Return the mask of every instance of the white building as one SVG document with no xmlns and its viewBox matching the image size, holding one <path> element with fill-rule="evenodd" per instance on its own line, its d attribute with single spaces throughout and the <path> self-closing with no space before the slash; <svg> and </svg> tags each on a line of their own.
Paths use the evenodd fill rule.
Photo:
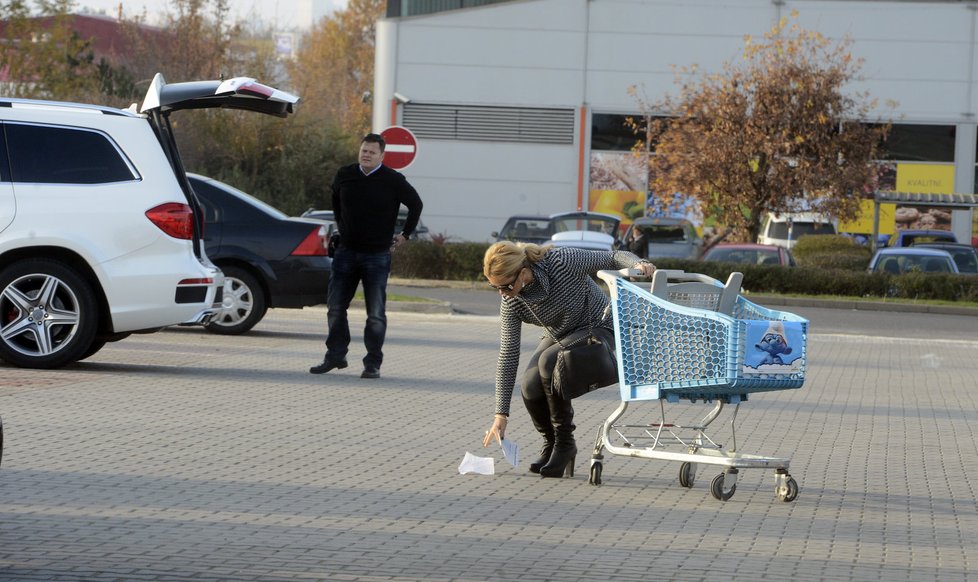
<svg viewBox="0 0 978 582">
<path fill-rule="evenodd" d="M 777 0 L 389 0 L 387 17 L 378 22 L 373 124 L 376 131 L 392 125 L 405 125 L 419 137 L 418 158 L 404 172 L 425 199 L 424 222 L 435 232 L 483 242 L 512 214 L 541 214 L 595 207 L 595 197 L 606 191 L 641 190 L 643 185 L 628 177 L 628 149 L 635 140 L 620 125 L 624 116 L 639 113 L 638 102 L 627 92 L 630 86 L 639 86 L 651 100 L 675 90 L 673 66 L 698 65 L 701 72 L 716 72 L 742 55 L 745 34 L 760 38 L 782 17 L 798 11 L 798 24 L 834 39 L 852 36 L 854 56 L 864 59 L 864 81 L 851 89 L 867 91 L 881 102 L 879 114 L 896 122 L 889 145 L 893 190 L 974 193 L 978 99 L 976 89 L 976 2 L 968 1 Z M 970 211 L 955 211 L 952 229 L 960 237 L 971 232 Z M 898 102 L 895 110 L 882 107 L 886 99 Z"/>
</svg>

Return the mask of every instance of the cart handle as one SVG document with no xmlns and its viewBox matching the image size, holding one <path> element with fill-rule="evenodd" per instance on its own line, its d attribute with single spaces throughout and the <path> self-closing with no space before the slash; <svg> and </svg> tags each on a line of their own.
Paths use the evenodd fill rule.
<svg viewBox="0 0 978 582">
<path fill-rule="evenodd" d="M 626 268 L 618 270 L 602 270 L 597 273 L 600 278 L 609 284 L 613 280 L 621 278 L 628 278 L 632 280 L 645 281 L 650 281 L 656 278 L 666 277 L 666 281 L 671 283 L 690 282 L 697 282 L 709 284 L 718 284 L 717 280 L 707 275 L 696 273 L 688 273 L 683 270 L 673 269 L 656 269 L 652 276 L 645 276 L 641 270 L 632 268 Z"/>
<path fill-rule="evenodd" d="M 621 278 L 626 278 L 646 280 L 651 280 L 651 277 L 644 276 L 642 270 L 633 268 L 625 268 L 618 270 L 599 270 L 597 276 L 610 285 L 614 281 Z"/>
</svg>

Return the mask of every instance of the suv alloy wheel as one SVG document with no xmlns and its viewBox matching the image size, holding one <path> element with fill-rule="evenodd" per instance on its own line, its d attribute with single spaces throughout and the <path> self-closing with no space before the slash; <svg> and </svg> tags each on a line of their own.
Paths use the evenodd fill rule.
<svg viewBox="0 0 978 582">
<path fill-rule="evenodd" d="M 4 328 L 0 347 L 0 357 L 16 365 L 43 368 L 56 368 L 79 359 L 92 343 L 97 327 L 97 303 L 90 283 L 73 269 L 62 263 L 51 259 L 28 259 L 14 263 L 0 272 L 0 327 Z"/>
</svg>

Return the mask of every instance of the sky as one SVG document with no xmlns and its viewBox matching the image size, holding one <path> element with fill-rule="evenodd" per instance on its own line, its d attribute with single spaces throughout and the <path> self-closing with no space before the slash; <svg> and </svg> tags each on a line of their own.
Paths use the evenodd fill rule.
<svg viewBox="0 0 978 582">
<path fill-rule="evenodd" d="M 291 29 L 297 24 L 296 19 L 302 13 L 297 6 L 301 3 L 297 0 L 229 0 L 233 18 L 246 21 L 260 19 L 269 24 L 274 24 L 277 29 L 284 30 Z M 118 13 L 119 5 L 122 4 L 123 14 L 130 17 L 140 14 L 145 9 L 149 17 L 149 23 L 154 24 L 154 16 L 169 6 L 169 2 L 158 0 L 75 0 L 75 5 L 80 10 L 85 7 L 96 13 L 103 12 L 113 17 Z M 314 5 L 325 7 L 328 11 L 345 8 L 347 0 L 313 0 Z"/>
</svg>

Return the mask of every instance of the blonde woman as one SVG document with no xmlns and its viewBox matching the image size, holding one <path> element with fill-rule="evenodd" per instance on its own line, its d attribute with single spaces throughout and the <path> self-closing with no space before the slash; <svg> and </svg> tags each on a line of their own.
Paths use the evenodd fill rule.
<svg viewBox="0 0 978 582">
<path fill-rule="evenodd" d="M 656 266 L 628 251 L 595 251 L 501 241 L 490 246 L 484 257 L 484 273 L 490 285 L 500 293 L 500 346 L 495 379 L 495 418 L 484 439 L 484 446 L 505 436 L 512 396 L 519 366 L 522 323 L 545 327 L 546 332 L 528 362 L 520 381 L 523 400 L 534 426 L 544 439 L 540 457 L 530 465 L 530 471 L 545 477 L 573 476 L 573 466 L 577 451 L 574 438 L 573 409 L 570 401 L 562 398 L 551 390 L 552 375 L 559 346 L 553 338 L 569 344 L 582 334 L 593 333 L 611 346 L 615 345 L 611 314 L 606 310 L 609 300 L 592 278 L 600 270 L 639 268 L 645 276 L 651 276 Z"/>
</svg>

